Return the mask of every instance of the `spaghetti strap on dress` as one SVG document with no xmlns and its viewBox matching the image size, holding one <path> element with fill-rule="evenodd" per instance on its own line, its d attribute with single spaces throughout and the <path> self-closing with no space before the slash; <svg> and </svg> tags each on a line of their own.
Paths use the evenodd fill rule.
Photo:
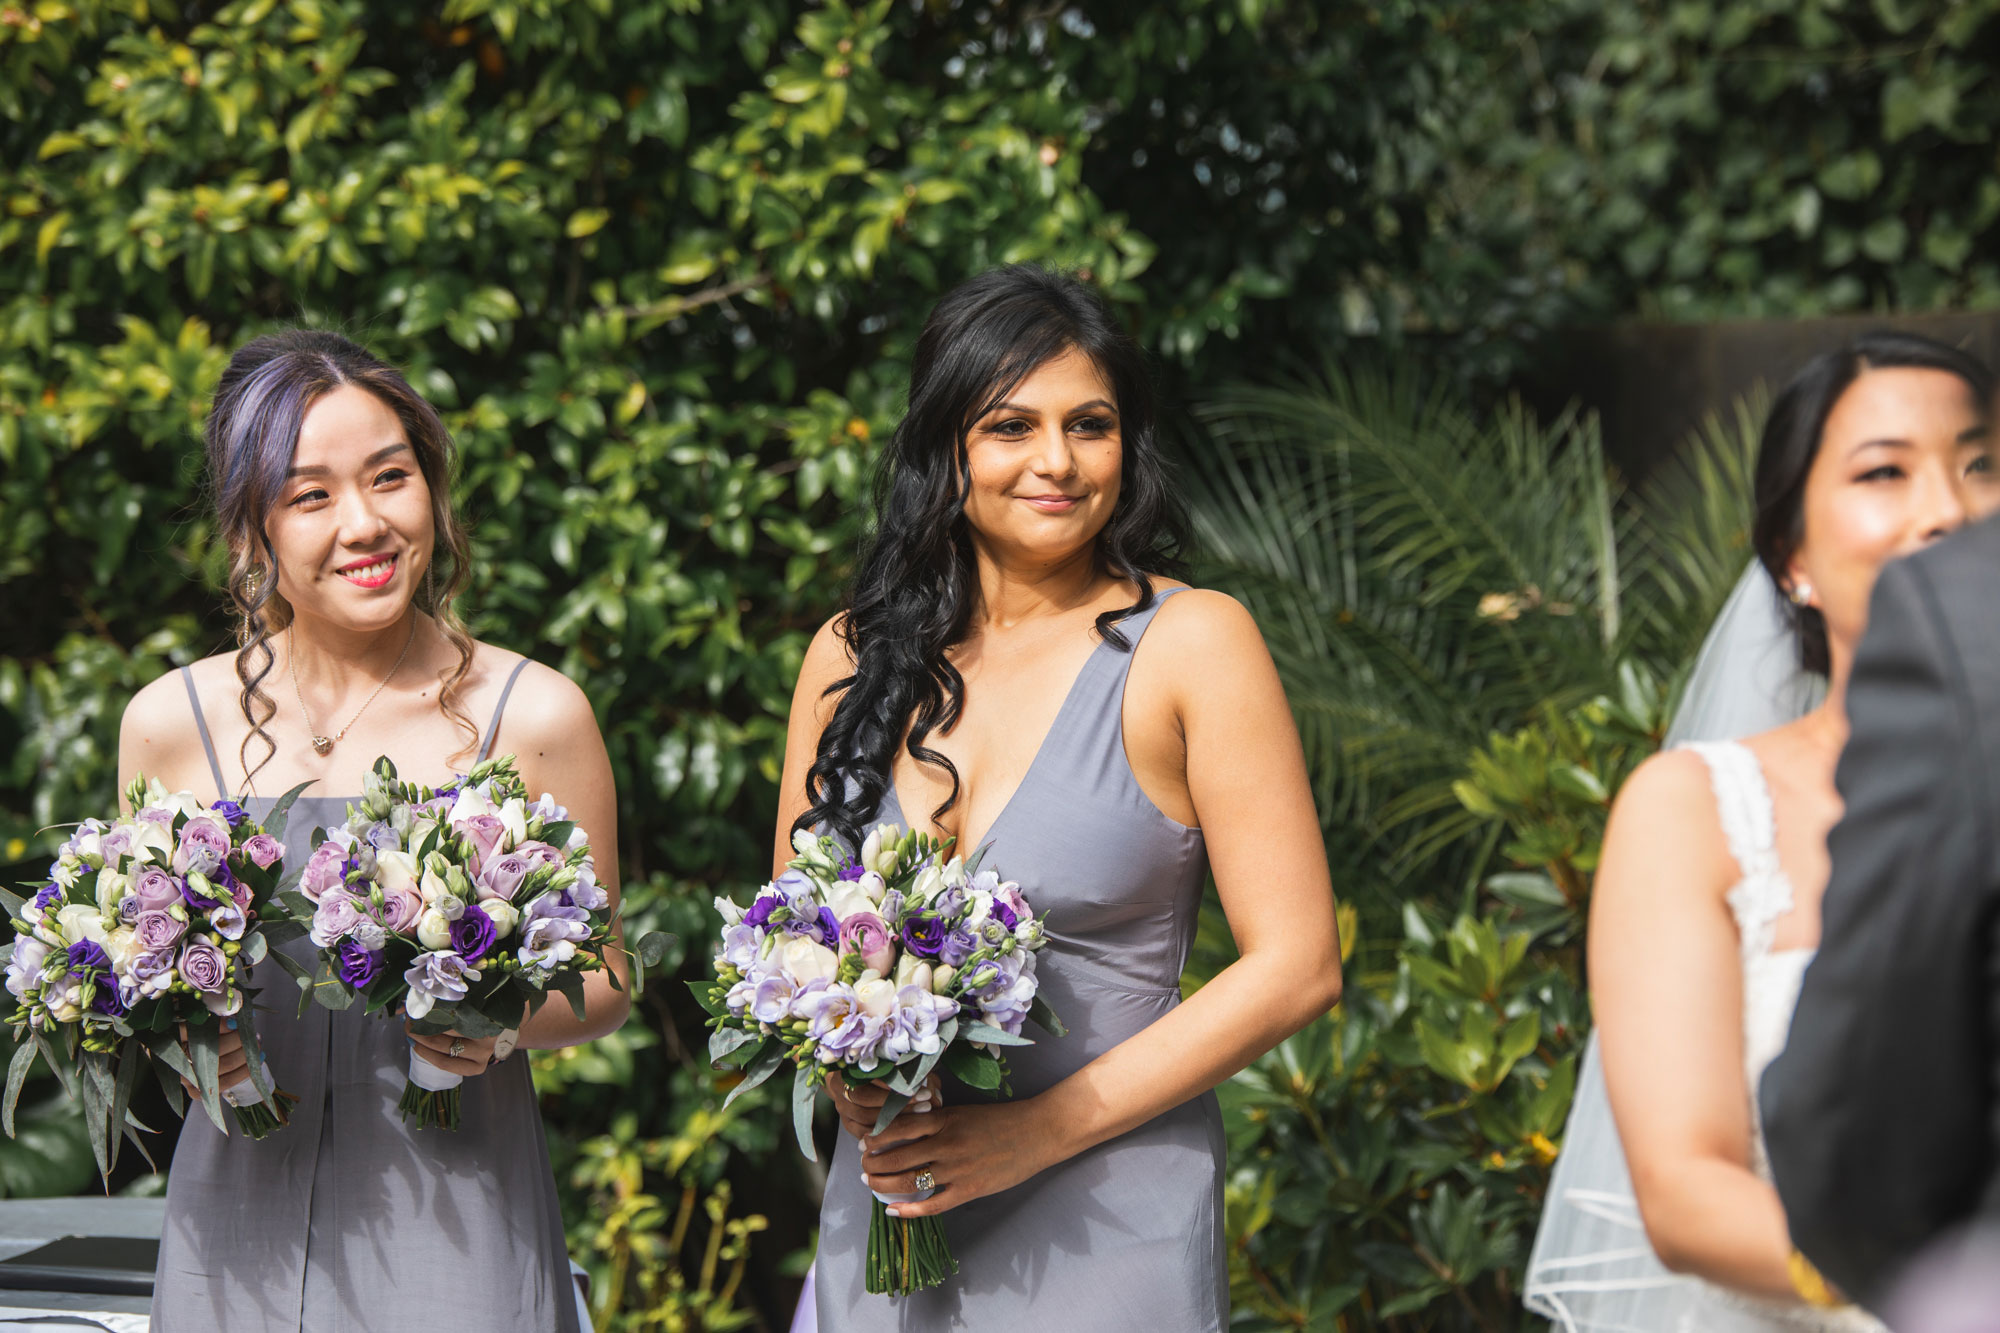
<svg viewBox="0 0 2000 1333">
<path fill-rule="evenodd" d="M 152 1310 L 152 1333 L 435 1333 L 444 1327 L 579 1333 L 577 1304 L 546 1141 L 526 1056 L 510 1059 L 463 1083 L 463 1127 L 456 1132 L 413 1130 L 397 1114 L 409 1053 L 401 1023 L 353 1008 L 335 1013 L 315 1004 L 298 1015 L 296 983 L 273 959 L 255 969 L 257 1031 L 275 1079 L 298 1099 L 288 1126 L 260 1142 L 221 1132 L 196 1108 L 185 1121 L 172 1162 Z M 343 823 L 350 796 L 304 796 L 291 809 L 289 842 L 303 849 L 309 829 Z M 190 678 L 190 696 L 220 795 L 228 790 Z M 510 688 L 526 660 L 510 676 L 478 754 L 490 752 Z M 245 803 L 254 818 L 269 813 L 272 797 Z M 301 940 L 287 947 L 305 959 L 311 947 Z"/>
<path fill-rule="evenodd" d="M 863 1267 L 871 1209 L 854 1138 L 841 1134 L 825 1189 L 815 1284 L 818 1326 L 825 1333 L 1010 1333 L 1033 1328 L 1179 1333 L 1220 1333 L 1228 1309 L 1222 1202 L 1223 1135 L 1216 1097 L 1205 1093 L 1118 1137 L 1052 1167 L 1011 1189 L 964 1205 L 941 1216 L 960 1272 L 939 1288 L 896 1299 L 866 1294 Z M 1008 1050 L 1012 1096 L 1036 1096 L 1164 1016 L 1180 1002 L 1179 979 L 1191 946 L 1208 866 L 1203 834 L 1162 814 L 1141 789 L 1126 757 L 1121 710 L 1132 656 L 1161 605 L 1177 588 L 1119 624 L 1132 650 L 1101 642 L 1087 660 L 1029 770 L 990 830 L 985 865 L 1020 884 L 1050 933 L 1037 967 L 1042 993 L 1069 1030 L 1059 1039 L 1031 1025 L 1033 1045 Z M 946 1105 L 995 1099 L 947 1080 Z M 892 790 L 877 818 L 907 824 Z"/>
</svg>

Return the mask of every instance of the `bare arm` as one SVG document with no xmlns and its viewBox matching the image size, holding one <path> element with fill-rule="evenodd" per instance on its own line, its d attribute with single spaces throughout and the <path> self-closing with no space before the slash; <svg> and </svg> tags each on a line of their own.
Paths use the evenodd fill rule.
<svg viewBox="0 0 2000 1333">
<path fill-rule="evenodd" d="M 896 1209 L 901 1216 L 930 1215 L 1019 1183 L 1037 1171 L 1129 1131 L 1216 1085 L 1338 1002 L 1341 981 L 1335 907 L 1322 836 L 1293 719 L 1272 662 L 1247 611 L 1219 594 L 1188 592 L 1164 608 L 1141 649 L 1175 664 L 1173 697 L 1185 741 L 1188 794 L 1206 838 L 1211 867 L 1241 957 L 1184 1003 L 1038 1097 L 1002 1105 L 965 1107 L 921 1118 L 926 1136 L 868 1154 L 866 1161 L 873 1188 L 908 1191 L 910 1174 L 928 1163 L 943 1184 L 929 1201 Z"/>
<path fill-rule="evenodd" d="M 795 689 L 788 720 L 786 744 L 773 845 L 773 875 L 780 873 L 794 856 L 791 839 L 793 824 L 809 807 L 805 784 L 806 776 L 816 756 L 821 735 L 832 715 L 838 698 L 826 696 L 827 687 L 851 674 L 852 663 L 838 629 L 841 620 L 837 617 L 824 623 L 809 645 Z"/>
<path fill-rule="evenodd" d="M 1776 1192 L 1751 1169 L 1751 1090 L 1744 1072 L 1743 989 L 1738 932 L 1723 895 L 1739 875 L 1722 835 L 1704 760 L 1690 751 L 1674 751 L 1652 758 L 1633 775 L 1617 799 L 1606 835 L 1590 918 L 1589 963 L 1606 1086 L 1647 1233 L 1663 1264 L 1726 1286 L 1770 1297 L 1793 1297 L 1786 1269 L 1790 1238 Z"/>
</svg>

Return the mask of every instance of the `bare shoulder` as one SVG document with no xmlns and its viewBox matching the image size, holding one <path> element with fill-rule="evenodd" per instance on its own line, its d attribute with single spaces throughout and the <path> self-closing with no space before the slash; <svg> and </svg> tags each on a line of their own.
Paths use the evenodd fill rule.
<svg viewBox="0 0 2000 1333">
<path fill-rule="evenodd" d="M 1672 867 L 1684 890 L 1687 873 L 1727 886 L 1732 868 L 1713 792 L 1707 763 L 1695 750 L 1678 748 L 1659 752 L 1641 763 L 1617 792 L 1605 838 L 1604 859 L 1610 866 Z M 1600 876 L 1600 887 L 1614 888 L 1626 878 L 1614 872 L 1608 882 Z"/>
<path fill-rule="evenodd" d="M 122 780 L 140 772 L 177 785 L 190 781 L 197 773 L 206 778 L 207 767 L 195 707 L 189 697 L 187 680 L 180 669 L 171 669 L 134 693 L 121 718 L 119 771 Z M 211 718 L 236 706 L 235 654 L 228 652 L 197 661 L 188 667 L 203 714 Z"/>
<path fill-rule="evenodd" d="M 801 668 L 801 683 L 810 678 L 823 688 L 852 672 L 854 660 L 847 630 L 847 614 L 843 612 L 831 617 L 822 624 L 809 643 Z"/>
<path fill-rule="evenodd" d="M 502 715 L 502 725 L 510 744 L 520 749 L 574 739 L 581 730 L 597 731 L 597 718 L 587 695 L 578 684 L 562 672 L 522 655 L 482 643 L 478 645 L 476 668 L 482 688 L 476 688 L 474 694 L 487 696 L 489 709 L 500 705 L 499 690 L 519 666 Z"/>
<path fill-rule="evenodd" d="M 1179 681 L 1209 681 L 1246 670 L 1271 671 L 1269 654 L 1255 619 L 1239 601 L 1223 592 L 1168 583 L 1161 588 L 1180 590 L 1163 602 L 1144 636 L 1145 650 L 1139 657 L 1164 679 Z"/>
</svg>

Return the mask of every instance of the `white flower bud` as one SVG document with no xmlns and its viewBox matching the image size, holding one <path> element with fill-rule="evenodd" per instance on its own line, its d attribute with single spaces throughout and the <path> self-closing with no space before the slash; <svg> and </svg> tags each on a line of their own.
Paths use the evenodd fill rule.
<svg viewBox="0 0 2000 1333">
<path fill-rule="evenodd" d="M 450 942 L 450 920 L 441 912 L 433 908 L 422 913 L 417 926 L 417 938 L 426 949 L 437 950 L 446 948 Z"/>
</svg>

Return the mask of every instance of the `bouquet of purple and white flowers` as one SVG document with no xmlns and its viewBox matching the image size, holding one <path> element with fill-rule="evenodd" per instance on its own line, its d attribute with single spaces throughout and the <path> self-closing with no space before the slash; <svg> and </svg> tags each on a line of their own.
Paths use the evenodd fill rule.
<svg viewBox="0 0 2000 1333">
<path fill-rule="evenodd" d="M 1058 1036 L 1063 1027 L 1037 994 L 1036 953 L 1044 944 L 1043 927 L 1015 884 L 948 855 L 949 844 L 884 823 L 867 834 L 857 858 L 849 859 L 836 839 L 798 833 L 788 870 L 760 890 L 747 910 L 718 897 L 724 928 L 713 981 L 694 985 L 697 997 L 711 1015 L 710 1060 L 744 1070 L 729 1100 L 769 1079 L 786 1061 L 794 1065 L 794 1131 L 807 1158 L 816 1157 L 810 1131 L 814 1093 L 834 1068 L 848 1081 L 882 1080 L 890 1092 L 874 1129 L 879 1133 L 920 1093 L 933 1069 L 940 1067 L 970 1087 L 996 1091 L 1004 1085 L 1004 1047 L 1032 1044 L 1021 1032 L 1028 1018 Z M 936 1285 L 957 1268 L 936 1218 L 892 1219 L 879 1195 L 873 1208 L 866 1277 L 869 1292 L 899 1295 Z"/>
<path fill-rule="evenodd" d="M 399 1004 L 418 1031 L 484 1037 L 514 1032 L 553 988 L 567 996 L 580 1021 L 584 1015 L 583 974 L 600 969 L 615 943 L 609 893 L 597 880 L 586 835 L 548 793 L 531 803 L 510 755 L 487 761 L 436 790 L 401 781 L 388 758 L 378 760 L 344 826 L 327 830 L 303 869 L 297 894 L 286 899 L 319 952 L 316 970 L 297 972 L 302 988 L 330 1008 L 345 1009 L 359 996 L 372 1014 Z M 458 1128 L 462 1077 L 421 1060 L 413 1046 L 400 1110 L 426 1126 Z M 649 937 L 639 952 L 650 961 L 665 947 Z"/>
<path fill-rule="evenodd" d="M 99 1169 L 108 1176 L 124 1135 L 146 1152 L 128 1107 L 143 1068 L 150 1063 L 176 1114 L 184 1109 L 180 1079 L 191 1082 L 218 1128 L 224 1127 L 219 1104 L 228 1101 L 243 1132 L 258 1139 L 286 1123 L 288 1095 L 273 1087 L 257 1046 L 247 998 L 249 969 L 269 952 L 286 849 L 281 841 L 290 808 L 303 785 L 284 795 L 261 826 L 230 799 L 209 805 L 140 777 L 124 793 L 134 814 L 108 821 L 91 818 L 79 824 L 30 898 L 3 892 L 17 937 L 6 948 L 5 986 L 18 1003 L 9 1017 L 18 1041 L 0 1110 L 10 1137 L 19 1091 L 37 1055 L 45 1060 L 83 1107 Z M 222 1033 L 232 1024 L 240 1034 L 249 1067 L 229 1088 L 217 1088 Z"/>
</svg>

